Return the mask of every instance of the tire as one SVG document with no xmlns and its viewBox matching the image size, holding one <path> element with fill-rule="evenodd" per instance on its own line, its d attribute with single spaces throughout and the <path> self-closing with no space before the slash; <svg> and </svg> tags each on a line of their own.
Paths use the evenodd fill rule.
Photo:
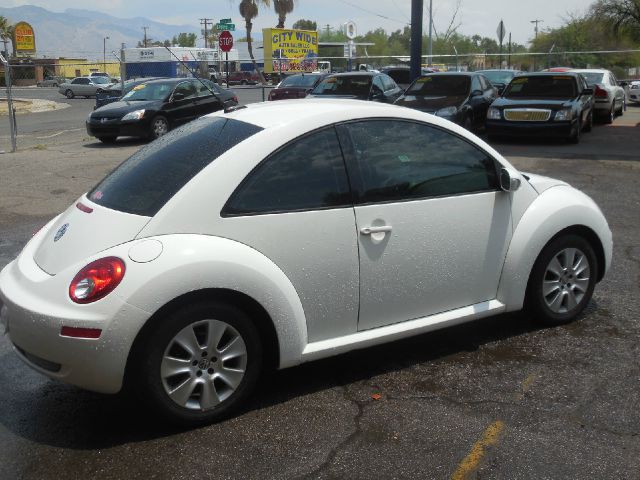
<svg viewBox="0 0 640 480">
<path fill-rule="evenodd" d="M 578 144 L 580 141 L 582 126 L 579 118 L 578 121 L 577 127 L 575 132 L 571 134 L 568 138 L 568 142 L 574 144 Z"/>
<path fill-rule="evenodd" d="M 73 99 L 75 95 L 71 89 L 67 89 L 65 92 L 65 96 L 69 99 Z"/>
<path fill-rule="evenodd" d="M 592 109 L 590 113 L 589 113 L 587 121 L 583 128 L 583 132 L 591 132 L 593 127 L 593 111 Z"/>
<path fill-rule="evenodd" d="M 573 321 L 584 310 L 592 296 L 598 274 L 598 267 L 594 250 L 587 240 L 578 235 L 570 234 L 556 238 L 546 245 L 536 260 L 530 276 L 525 304 L 526 308 L 535 315 L 537 321 L 547 325 L 559 325 Z"/>
<path fill-rule="evenodd" d="M 116 136 L 103 136 L 101 137 L 97 137 L 99 141 L 109 144 L 115 143 L 117 138 Z"/>
<path fill-rule="evenodd" d="M 626 100 L 623 98 L 620 108 L 617 112 L 617 116 L 623 116 L 626 109 Z"/>
<path fill-rule="evenodd" d="M 612 124 L 615 118 L 615 102 L 612 102 L 612 105 L 610 110 L 608 114 L 605 118 L 604 120 L 606 124 Z"/>
<path fill-rule="evenodd" d="M 169 129 L 169 125 L 168 121 L 165 117 L 161 115 L 157 115 L 151 122 L 149 134 L 149 138 L 156 139 L 168 133 Z"/>
<path fill-rule="evenodd" d="M 228 416 L 252 393 L 259 379 L 263 366 L 262 344 L 256 328 L 248 316 L 241 310 L 231 305 L 214 302 L 190 304 L 167 316 L 147 338 L 139 354 L 133 357 L 134 386 L 140 398 L 164 419 L 181 426 L 191 427 L 212 423 Z"/>
</svg>

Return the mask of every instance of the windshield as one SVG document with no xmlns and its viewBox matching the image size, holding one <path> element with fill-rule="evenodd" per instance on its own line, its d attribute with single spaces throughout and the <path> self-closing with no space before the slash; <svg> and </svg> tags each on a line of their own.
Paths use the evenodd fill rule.
<svg viewBox="0 0 640 480">
<path fill-rule="evenodd" d="M 160 100 L 163 100 L 167 98 L 173 90 L 175 84 L 171 83 L 142 83 L 135 86 L 127 93 L 123 96 L 122 100 L 131 101 Z"/>
<path fill-rule="evenodd" d="M 280 87 L 304 87 L 308 88 L 313 87 L 318 78 L 318 75 L 306 75 L 294 75 L 284 78 L 280 84 Z"/>
<path fill-rule="evenodd" d="M 109 77 L 97 76 L 96 77 L 92 77 L 91 80 L 94 84 L 110 84 L 111 82 L 110 78 Z"/>
<path fill-rule="evenodd" d="M 508 84 L 514 76 L 514 72 L 502 71 L 479 71 L 493 84 Z"/>
<path fill-rule="evenodd" d="M 603 83 L 603 78 L 604 74 L 603 73 L 591 72 L 581 72 L 581 74 L 585 79 L 588 85 L 592 86 L 592 85 L 600 83 Z"/>
<path fill-rule="evenodd" d="M 99 183 L 88 195 L 89 199 L 102 206 L 122 212 L 146 216 L 153 216 L 190 180 L 208 165 L 225 152 L 262 129 L 255 125 L 231 119 L 219 117 L 201 117 L 147 145 L 130 157 Z"/>
<path fill-rule="evenodd" d="M 460 96 L 469 94 L 470 86 L 470 77 L 466 76 L 450 75 L 431 75 L 418 78 L 407 90 L 405 93 L 409 95 L 434 96 Z"/>
<path fill-rule="evenodd" d="M 527 76 L 514 78 L 505 91 L 502 97 L 513 98 L 571 99 L 577 97 L 576 87 L 574 78 L 570 76 L 554 75 L 546 75 L 542 76 Z"/>
<path fill-rule="evenodd" d="M 350 76 L 328 77 L 318 84 L 312 92 L 313 95 L 345 95 L 368 96 L 371 87 L 372 77 L 368 75 L 359 75 L 357 76 Z"/>
</svg>

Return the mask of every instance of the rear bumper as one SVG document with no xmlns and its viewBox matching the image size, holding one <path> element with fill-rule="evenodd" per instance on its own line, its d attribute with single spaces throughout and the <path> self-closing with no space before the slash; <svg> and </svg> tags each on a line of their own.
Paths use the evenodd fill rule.
<svg viewBox="0 0 640 480">
<path fill-rule="evenodd" d="M 128 304 L 119 297 L 113 294 L 92 304 L 80 305 L 73 303 L 68 296 L 68 285 L 76 267 L 67 272 L 52 276 L 41 270 L 33 260 L 33 240 L 18 258 L 5 267 L 0 273 L 0 301 L 2 308 L 0 334 L 6 333 L 17 354 L 28 366 L 45 375 L 90 390 L 105 393 L 116 393 L 121 389 L 130 348 L 137 333 L 150 314 Z M 96 339 L 76 338 L 61 336 L 62 326 L 101 329 L 101 336 Z"/>
<path fill-rule="evenodd" d="M 503 136 L 511 136 L 534 137 L 544 136 L 559 137 L 568 137 L 576 126 L 576 121 L 568 122 L 508 122 L 503 120 L 499 121 L 493 120 L 487 120 L 485 126 L 488 135 Z"/>
</svg>

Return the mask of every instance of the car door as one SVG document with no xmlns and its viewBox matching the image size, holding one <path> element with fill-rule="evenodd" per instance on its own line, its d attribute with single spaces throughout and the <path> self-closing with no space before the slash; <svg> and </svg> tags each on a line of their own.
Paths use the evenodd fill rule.
<svg viewBox="0 0 640 480">
<path fill-rule="evenodd" d="M 227 202 L 221 214 L 222 218 L 218 235 L 239 241 L 259 251 L 277 265 L 291 281 L 297 292 L 305 312 L 308 342 L 319 341 L 356 332 L 358 312 L 358 251 L 354 212 L 345 166 L 335 130 L 332 126 L 309 134 L 291 142 L 269 155 L 248 174 Z"/>
<path fill-rule="evenodd" d="M 384 92 L 386 99 L 386 103 L 393 103 L 402 95 L 403 91 L 397 84 L 394 79 L 384 73 L 381 77 L 384 88 Z"/>
<path fill-rule="evenodd" d="M 486 117 L 488 107 L 487 100 L 487 93 L 488 87 L 484 88 L 479 75 L 473 75 L 471 79 L 471 88 L 470 86 L 471 93 L 469 101 L 469 105 L 471 106 L 473 113 L 473 123 L 475 128 L 482 126 Z"/>
<path fill-rule="evenodd" d="M 77 78 L 72 81 L 72 90 L 74 95 L 81 96 L 85 96 L 90 94 L 87 91 L 89 83 L 89 78 Z"/>
<path fill-rule="evenodd" d="M 619 86 L 617 79 L 612 72 L 608 72 L 608 75 L 607 75 L 611 90 L 615 98 L 616 106 L 624 105 L 625 97 L 624 89 Z"/>
<path fill-rule="evenodd" d="M 172 127 L 178 125 L 185 123 L 196 118 L 197 114 L 195 104 L 195 100 L 197 92 L 194 84 L 192 80 L 186 80 L 177 84 L 169 100 L 165 106 L 165 113 Z"/>
<path fill-rule="evenodd" d="M 358 329 L 365 330 L 472 305 L 495 298 L 499 279 L 511 234 L 510 196 L 498 189 L 497 164 L 487 153 L 457 136 L 433 126 L 415 122 L 395 120 L 367 120 L 341 124 L 339 131 L 355 199 L 356 224 L 360 250 L 360 309 Z"/>
<path fill-rule="evenodd" d="M 197 92 L 194 105 L 197 112 L 197 116 L 200 116 L 220 110 L 224 108 L 223 102 L 219 98 L 216 93 L 216 87 L 211 81 L 204 79 L 199 80 L 194 80 L 195 87 Z"/>
</svg>

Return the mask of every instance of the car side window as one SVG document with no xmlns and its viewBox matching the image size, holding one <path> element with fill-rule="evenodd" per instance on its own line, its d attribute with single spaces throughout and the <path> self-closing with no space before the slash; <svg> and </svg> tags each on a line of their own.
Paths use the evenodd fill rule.
<svg viewBox="0 0 640 480">
<path fill-rule="evenodd" d="M 273 154 L 265 160 L 249 174 L 232 195 L 223 210 L 222 216 L 237 216 L 333 208 L 352 205 L 346 170 L 336 132 L 334 128 L 327 128 L 295 140 Z"/>
<path fill-rule="evenodd" d="M 459 137 L 430 125 L 408 121 L 390 120 L 369 120 L 344 124 L 338 127 L 341 141 L 345 149 L 345 155 L 357 203 L 389 202 L 431 197 L 457 195 L 498 189 L 496 163 L 488 154 Z M 395 142 L 389 142 L 388 138 L 395 138 Z"/>
<path fill-rule="evenodd" d="M 484 76 L 480 75 L 481 76 L 478 76 L 481 86 L 482 91 L 485 91 L 491 88 L 489 84 L 489 83 Z"/>
<path fill-rule="evenodd" d="M 216 92 L 213 82 L 204 79 L 202 80 L 196 80 L 195 85 L 198 97 L 201 97 L 213 95 L 212 92 Z"/>
<path fill-rule="evenodd" d="M 185 99 L 196 96 L 196 89 L 192 82 L 186 81 L 187 82 L 182 82 L 177 85 L 173 93 L 179 93 L 183 94 Z"/>
<path fill-rule="evenodd" d="M 481 85 L 480 80 L 478 76 L 473 76 L 472 79 L 471 88 L 471 92 L 476 91 L 482 91 L 484 90 Z"/>
<path fill-rule="evenodd" d="M 386 75 L 382 75 L 381 77 L 384 88 L 384 91 L 389 91 L 394 90 L 397 86 L 395 82 L 390 76 Z"/>
<path fill-rule="evenodd" d="M 380 92 L 384 92 L 384 84 L 383 84 L 381 76 L 375 76 L 372 83 L 371 94 L 374 94 Z"/>
</svg>

